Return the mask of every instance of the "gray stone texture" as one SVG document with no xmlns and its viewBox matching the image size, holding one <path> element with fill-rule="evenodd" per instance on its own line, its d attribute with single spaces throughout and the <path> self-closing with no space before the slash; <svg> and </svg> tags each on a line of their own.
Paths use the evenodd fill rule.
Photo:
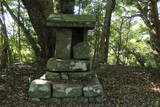
<svg viewBox="0 0 160 107">
<path fill-rule="evenodd" d="M 29 101 L 34 102 L 39 102 L 42 101 L 38 98 L 30 98 Z"/>
<path fill-rule="evenodd" d="M 51 103 L 49 102 L 54 103 L 59 103 L 57 104 L 61 103 L 61 99 L 59 98 L 51 98 L 47 99 L 39 99 L 44 102 L 48 102 Z"/>
<path fill-rule="evenodd" d="M 98 96 L 102 95 L 103 91 L 101 85 L 99 84 L 95 84 L 97 85 L 90 85 L 86 86 L 83 88 L 84 96 L 90 97 L 93 96 Z"/>
<path fill-rule="evenodd" d="M 47 63 L 47 68 L 51 71 L 87 71 L 89 67 L 89 62 L 84 60 L 64 60 L 60 59 L 50 58 Z"/>
<path fill-rule="evenodd" d="M 84 15 L 80 15 L 64 14 L 50 14 L 47 20 L 47 26 L 50 27 L 60 27 L 64 28 L 62 27 L 71 28 L 82 28 L 93 29 L 95 25 L 96 21 L 96 20 L 95 16 Z"/>
<path fill-rule="evenodd" d="M 74 59 L 89 59 L 90 58 L 89 53 L 89 47 L 87 42 L 83 42 L 79 43 L 73 47 L 73 55 Z"/>
<path fill-rule="evenodd" d="M 30 85 L 29 92 L 29 96 L 32 98 L 50 98 L 51 96 L 51 86 L 49 82 L 44 80 L 37 79 L 37 80 L 32 81 L 32 83 Z"/>
<path fill-rule="evenodd" d="M 55 56 L 57 58 L 66 59 L 70 59 L 71 55 L 71 48 L 72 34 L 72 30 L 70 29 L 64 29 L 60 28 L 62 29 L 57 29 L 56 32 L 56 41 Z"/>
<path fill-rule="evenodd" d="M 52 97 L 56 97 L 58 98 L 62 97 L 60 98 L 67 97 L 75 97 L 82 96 L 82 86 L 77 84 L 68 84 L 70 85 L 66 84 L 62 84 L 54 83 L 52 87 L 53 90 Z"/>
<path fill-rule="evenodd" d="M 46 80 L 49 80 L 60 79 L 60 73 L 50 72 L 46 72 L 45 76 Z"/>
<path fill-rule="evenodd" d="M 84 97 L 72 97 L 74 98 L 70 97 L 71 98 L 67 97 L 69 98 L 62 98 L 62 102 L 65 103 L 72 103 L 81 104 L 79 103 L 84 104 L 88 103 L 88 98 Z"/>
<path fill-rule="evenodd" d="M 94 77 L 94 73 L 90 71 L 86 72 L 78 72 L 68 73 L 69 78 L 71 79 L 75 79 L 88 78 L 92 78 L 93 75 Z"/>
<path fill-rule="evenodd" d="M 89 97 L 95 96 L 99 96 L 103 95 L 103 90 L 102 86 L 97 78 L 98 77 L 95 77 L 91 79 L 90 83 L 83 87 L 83 90 L 84 96 Z"/>
<path fill-rule="evenodd" d="M 88 98 L 84 97 L 77 97 L 76 101 L 77 100 L 76 102 L 79 103 L 84 104 L 88 103 Z"/>
<path fill-rule="evenodd" d="M 66 73 L 61 73 L 61 79 L 68 80 L 69 79 L 67 71 Z"/>
<path fill-rule="evenodd" d="M 104 100 L 103 96 L 99 96 L 97 97 L 89 97 L 88 100 L 89 98 L 89 103 L 103 103 L 104 101 Z"/>
</svg>

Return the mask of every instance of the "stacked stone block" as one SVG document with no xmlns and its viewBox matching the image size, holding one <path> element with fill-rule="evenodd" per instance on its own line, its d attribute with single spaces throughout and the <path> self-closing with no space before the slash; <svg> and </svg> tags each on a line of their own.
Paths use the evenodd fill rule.
<svg viewBox="0 0 160 107">
<path fill-rule="evenodd" d="M 29 93 L 30 100 L 33 101 L 39 102 L 40 101 L 48 102 L 61 103 L 73 103 L 71 102 L 78 103 L 102 103 L 103 101 L 103 89 L 95 73 L 90 68 L 89 45 L 88 47 L 86 36 L 88 28 L 89 29 L 93 29 L 95 24 L 95 20 L 92 16 L 72 15 L 62 15 L 64 14 L 58 15 L 53 14 L 49 16 L 47 26 L 56 29 L 56 40 L 55 53 L 54 51 L 55 56 L 54 58 L 50 58 L 47 63 L 47 67 L 49 71 L 44 74 L 40 79 L 35 80 L 30 84 Z"/>
</svg>

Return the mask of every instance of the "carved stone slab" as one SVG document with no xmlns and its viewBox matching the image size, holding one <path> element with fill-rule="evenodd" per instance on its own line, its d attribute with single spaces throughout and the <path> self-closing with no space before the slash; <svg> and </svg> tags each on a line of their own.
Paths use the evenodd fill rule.
<svg viewBox="0 0 160 107">
<path fill-rule="evenodd" d="M 60 28 L 62 29 L 57 29 L 56 34 L 56 41 L 55 56 L 57 58 L 66 59 L 70 59 L 71 55 L 71 48 L 72 34 L 72 30 L 70 29 L 64 29 Z"/>
</svg>

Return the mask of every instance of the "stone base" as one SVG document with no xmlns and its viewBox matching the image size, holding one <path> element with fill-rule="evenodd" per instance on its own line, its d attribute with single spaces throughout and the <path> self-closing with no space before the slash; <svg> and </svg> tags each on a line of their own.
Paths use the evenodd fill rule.
<svg viewBox="0 0 160 107">
<path fill-rule="evenodd" d="M 71 97 L 57 98 L 30 98 L 29 101 L 34 103 L 39 102 L 56 103 L 59 104 L 65 103 L 69 103 L 82 104 L 101 104 L 105 101 L 104 100 L 103 96 L 91 97 L 85 97 L 81 96 L 83 97 Z"/>
<path fill-rule="evenodd" d="M 29 93 L 30 101 L 35 102 L 46 102 L 63 103 L 73 103 L 71 102 L 84 104 L 93 103 L 103 103 L 103 89 L 97 77 L 96 76 L 92 77 L 94 76 L 90 77 L 92 78 L 84 79 L 85 80 L 79 79 L 63 80 L 59 79 L 59 81 L 46 80 L 40 79 L 32 81 L 32 82 L 29 89 Z M 57 76 L 56 74 L 55 76 Z"/>
<path fill-rule="evenodd" d="M 46 72 L 42 77 L 41 75 L 40 79 L 45 80 L 57 81 L 58 80 L 78 80 L 76 79 L 80 80 L 78 79 L 82 80 L 85 79 L 89 79 L 95 76 L 95 73 L 91 71 L 87 72 Z"/>
<path fill-rule="evenodd" d="M 51 71 L 52 71 L 56 72 L 54 71 L 59 72 L 76 72 L 81 71 L 86 72 L 84 71 L 89 71 L 90 61 L 86 60 L 76 60 L 70 59 L 66 60 L 53 58 L 50 58 L 47 63 L 47 68 Z"/>
</svg>

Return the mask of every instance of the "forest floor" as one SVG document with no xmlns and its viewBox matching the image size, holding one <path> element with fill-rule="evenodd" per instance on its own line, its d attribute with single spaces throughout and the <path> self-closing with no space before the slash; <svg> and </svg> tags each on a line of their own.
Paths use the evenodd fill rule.
<svg viewBox="0 0 160 107">
<path fill-rule="evenodd" d="M 129 70 L 125 71 L 117 69 L 113 71 L 110 70 L 104 65 L 98 68 L 97 67 L 98 73 L 98 75 L 99 79 L 103 85 L 105 94 L 105 98 L 106 100 L 104 104 L 104 107 L 160 107 L 160 72 L 158 71 L 151 70 L 145 71 L 141 71 L 137 70 L 135 71 Z M 31 81 L 43 75 L 46 71 L 46 70 L 43 66 L 35 64 L 15 64 L 5 69 L 1 70 L 0 71 L 0 107 L 98 107 L 95 105 L 86 105 L 68 104 L 62 105 L 47 103 L 38 103 L 32 104 L 28 101 L 28 97 L 27 93 L 30 81 Z"/>
</svg>

